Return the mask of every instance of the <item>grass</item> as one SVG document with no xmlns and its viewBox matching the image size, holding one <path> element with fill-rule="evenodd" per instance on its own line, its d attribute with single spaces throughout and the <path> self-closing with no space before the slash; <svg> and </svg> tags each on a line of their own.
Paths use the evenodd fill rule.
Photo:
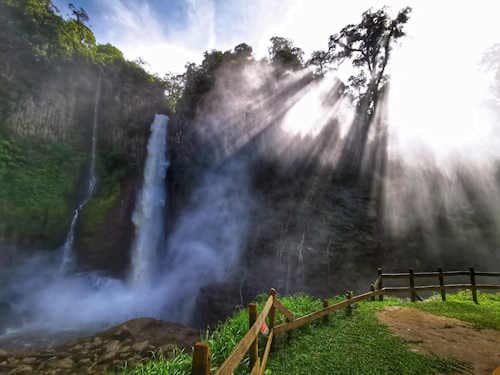
<svg viewBox="0 0 500 375">
<path fill-rule="evenodd" d="M 478 293 L 478 298 L 479 306 L 472 301 L 472 296 L 470 291 L 464 291 L 454 294 L 448 294 L 446 303 L 443 303 L 440 296 L 434 296 L 420 303 L 411 304 L 411 306 L 434 314 L 441 315 L 461 320 L 472 323 L 475 328 L 487 328 L 500 330 L 500 293 L 493 294 L 487 293 Z"/>
<path fill-rule="evenodd" d="M 77 193 L 81 167 L 85 161 L 84 155 L 65 145 L 27 138 L 21 139 L 9 136 L 2 132 L 0 136 L 0 181 L 5 182 L 0 184 L 0 237 L 15 239 L 20 237 L 27 243 L 50 247 L 58 245 L 64 237 L 73 207 L 74 198 Z"/>
<path fill-rule="evenodd" d="M 150 361 L 134 368 L 125 368 L 122 373 L 128 375 L 148 375 L 152 374 L 159 375 L 182 375 L 189 374 L 191 370 L 191 356 L 179 350 L 175 350 L 172 354 L 170 358 L 167 358 L 162 355 L 155 357 Z"/>
<path fill-rule="evenodd" d="M 413 352 L 407 343 L 390 333 L 389 329 L 380 323 L 374 314 L 385 307 L 394 305 L 415 307 L 432 313 L 456 318 L 470 322 L 479 328 L 489 328 L 500 329 L 500 294 L 478 294 L 480 305 L 473 304 L 470 291 L 447 295 L 447 303 L 442 303 L 437 296 L 420 303 L 411 303 L 394 298 L 387 298 L 382 302 L 363 302 L 355 305 L 351 314 L 341 311 L 330 315 L 327 324 L 321 320 L 292 332 L 289 338 L 282 337 L 276 339 L 276 349 L 269 358 L 266 374 L 425 374 L 441 374 L 463 372 L 471 372 L 468 364 L 452 359 L 431 356 Z M 232 317 L 205 334 L 202 339 L 210 344 L 211 352 L 212 373 L 216 370 L 231 353 L 248 328 L 248 316 L 246 310 L 241 310 Z M 175 357 L 168 359 L 162 357 L 154 359 L 136 368 L 123 370 L 122 375 L 190 374 L 191 357 L 184 353 L 178 353 Z M 308 296 L 300 295 L 279 299 L 298 317 L 322 308 L 322 301 Z M 245 357 L 235 374 L 249 373 L 248 357 Z M 263 308 L 266 296 L 259 296 L 258 301 L 259 310 Z M 260 335 L 259 347 L 262 353 L 265 344 L 265 337 Z M 328 301 L 332 304 L 343 298 L 337 297 Z M 278 323 L 284 318 L 278 313 Z"/>
<path fill-rule="evenodd" d="M 367 302 L 358 304 L 353 310 L 352 315 L 348 315 L 343 311 L 330 315 L 328 323 L 317 323 L 294 332 L 288 345 L 282 345 L 270 358 L 268 364 L 269 374 L 416 374 L 454 373 L 464 368 L 464 364 L 452 360 L 419 354 L 411 351 L 408 345 L 398 337 L 391 335 L 388 328 L 379 323 L 374 313 L 393 301 L 386 302 Z M 284 304 L 289 306 L 286 298 Z"/>
</svg>

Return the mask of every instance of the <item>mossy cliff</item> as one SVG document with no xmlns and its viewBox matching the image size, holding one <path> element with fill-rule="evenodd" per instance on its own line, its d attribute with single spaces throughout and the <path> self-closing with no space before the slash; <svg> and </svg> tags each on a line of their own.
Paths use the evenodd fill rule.
<svg viewBox="0 0 500 375">
<path fill-rule="evenodd" d="M 97 45 L 90 29 L 75 20 L 63 20 L 49 1 L 18 1 L 0 0 L 0 119 L 0 243 L 5 247 L 42 248 L 53 249 L 62 243 L 88 169 L 96 93 L 99 83 L 102 89 L 98 104 L 97 159 L 98 184 L 94 197 L 82 213 L 78 228 L 77 249 L 82 258 L 90 266 L 101 267 L 100 260 L 114 257 L 110 251 L 117 248 L 127 252 L 132 228 L 130 218 L 145 156 L 150 124 L 155 113 L 165 109 L 165 100 L 161 80 L 145 72 L 140 65 L 125 60 L 119 50 L 110 45 Z M 112 221 L 114 230 L 110 231 Z"/>
</svg>

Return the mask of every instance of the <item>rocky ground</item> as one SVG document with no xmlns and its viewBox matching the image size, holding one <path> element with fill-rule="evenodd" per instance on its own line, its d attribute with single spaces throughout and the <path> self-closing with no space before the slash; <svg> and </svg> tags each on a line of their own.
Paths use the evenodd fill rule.
<svg viewBox="0 0 500 375">
<path fill-rule="evenodd" d="M 189 353 L 193 345 L 199 338 L 199 332 L 188 327 L 177 324 L 152 319 L 143 318 L 132 320 L 92 336 L 78 339 L 56 347 L 48 347 L 36 350 L 22 351 L 14 350 L 5 344 L 0 344 L 0 374 L 99 374 L 127 367 L 132 367 L 151 358 L 152 356 L 161 354 L 165 356 L 171 355 L 176 347 L 183 349 Z"/>
</svg>

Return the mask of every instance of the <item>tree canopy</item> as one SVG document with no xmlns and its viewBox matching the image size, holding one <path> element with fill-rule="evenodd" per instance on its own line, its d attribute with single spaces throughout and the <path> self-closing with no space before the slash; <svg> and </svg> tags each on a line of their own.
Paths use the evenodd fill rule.
<svg viewBox="0 0 500 375">
<path fill-rule="evenodd" d="M 268 50 L 269 56 L 270 61 L 274 64 L 287 68 L 292 69 L 299 69 L 303 67 L 303 57 L 304 53 L 302 49 L 295 46 L 293 42 L 289 39 L 282 37 L 275 36 L 270 39 L 271 45 Z"/>
<path fill-rule="evenodd" d="M 395 17 L 391 18 L 387 8 L 364 11 L 360 24 L 350 24 L 341 29 L 339 33 L 329 36 L 328 51 L 315 51 L 308 63 L 317 66 L 321 72 L 327 64 L 339 65 L 347 61 L 351 62 L 356 71 L 348 80 L 351 93 L 359 101 L 370 116 L 374 114 L 379 91 L 388 79 L 386 69 L 394 43 L 405 35 L 404 25 L 408 22 L 411 8 L 407 7 L 399 11 Z"/>
</svg>

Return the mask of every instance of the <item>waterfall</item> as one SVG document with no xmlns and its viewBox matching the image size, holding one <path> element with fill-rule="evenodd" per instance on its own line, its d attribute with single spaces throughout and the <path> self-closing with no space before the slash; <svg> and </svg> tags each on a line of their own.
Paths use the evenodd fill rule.
<svg viewBox="0 0 500 375">
<path fill-rule="evenodd" d="M 130 283 L 134 286 L 149 285 L 157 263 L 157 255 L 160 245 L 164 243 L 164 210 L 166 202 L 166 194 L 165 177 L 169 163 L 167 159 L 167 136 L 168 116 L 156 114 L 151 127 L 151 134 L 148 142 L 146 163 L 145 164 L 143 185 L 138 197 L 132 219 L 135 226 L 135 239 L 132 246 Z"/>
<path fill-rule="evenodd" d="M 93 194 L 96 184 L 96 175 L 95 171 L 97 139 L 98 117 L 98 110 L 101 93 L 101 82 L 102 78 L 100 73 L 98 78 L 97 87 L 95 96 L 94 107 L 92 133 L 91 154 L 88 175 L 86 182 L 86 187 L 83 195 L 77 206 L 73 212 L 73 214 L 69 230 L 62 248 L 62 261 L 60 269 L 60 273 L 64 273 L 70 269 L 74 264 L 73 244 L 76 225 L 81 211 L 91 198 Z"/>
</svg>

